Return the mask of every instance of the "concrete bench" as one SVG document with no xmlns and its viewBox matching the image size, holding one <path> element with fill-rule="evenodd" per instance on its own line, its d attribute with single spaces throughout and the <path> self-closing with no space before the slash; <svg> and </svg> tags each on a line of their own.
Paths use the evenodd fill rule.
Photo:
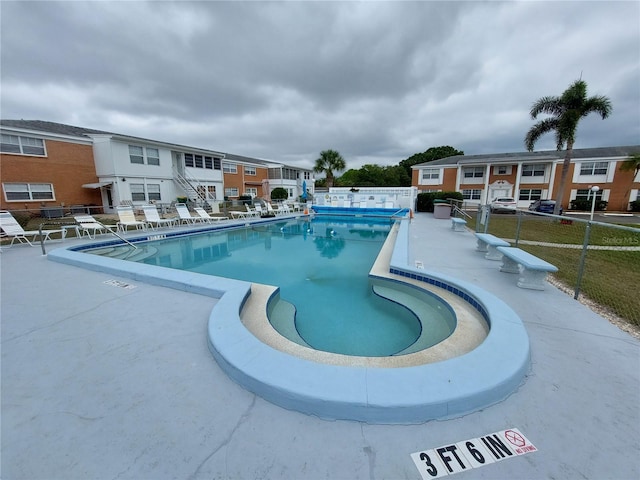
<svg viewBox="0 0 640 480">
<path fill-rule="evenodd" d="M 467 222 L 464 219 L 452 217 L 451 219 L 452 225 L 451 224 L 451 229 L 455 231 L 465 231 Z"/>
<path fill-rule="evenodd" d="M 509 243 L 491 234 L 479 233 L 475 233 L 477 240 L 477 245 L 476 250 L 480 252 L 486 252 L 485 258 L 491 260 L 501 260 L 502 254 L 497 249 L 497 247 L 510 247 Z"/>
<path fill-rule="evenodd" d="M 518 273 L 520 276 L 517 283 L 518 287 L 540 290 L 544 290 L 545 286 L 544 282 L 548 273 L 558 271 L 557 267 L 533 255 L 518 248 L 501 246 L 496 248 L 502 255 L 502 264 L 500 271 L 508 273 Z"/>
</svg>

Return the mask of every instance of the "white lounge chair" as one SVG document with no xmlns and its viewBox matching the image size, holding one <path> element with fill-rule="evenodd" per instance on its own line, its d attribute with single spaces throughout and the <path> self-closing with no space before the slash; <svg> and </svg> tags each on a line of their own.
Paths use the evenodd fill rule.
<svg viewBox="0 0 640 480">
<path fill-rule="evenodd" d="M 210 223 L 218 222 L 223 220 L 227 220 L 228 218 L 229 217 L 211 216 L 209 215 L 207 211 L 200 207 L 195 207 L 194 210 L 203 220 L 203 222 Z"/>
<path fill-rule="evenodd" d="M 259 216 L 257 210 L 253 209 L 250 208 L 249 205 L 245 204 L 245 205 L 247 212 L 247 216 L 251 218 L 258 218 Z"/>
<path fill-rule="evenodd" d="M 121 205 L 115 208 L 119 218 L 119 220 L 117 224 L 117 228 L 119 231 L 126 232 L 130 226 L 132 226 L 139 230 L 146 230 L 148 224 L 144 221 L 140 221 L 136 219 L 134 214 L 133 207 Z"/>
<path fill-rule="evenodd" d="M 186 204 L 182 203 L 176 203 L 175 206 L 177 212 L 179 216 L 179 222 L 182 224 L 195 224 L 195 222 L 204 223 L 204 219 L 200 217 L 196 217 L 192 216 Z"/>
<path fill-rule="evenodd" d="M 231 210 L 233 211 L 229 211 L 233 219 L 244 219 L 248 218 L 250 212 L 238 210 Z"/>
<path fill-rule="evenodd" d="M 178 219 L 174 218 L 167 218 L 165 219 L 161 218 L 155 205 L 143 205 L 142 208 L 147 224 L 153 229 L 155 224 L 155 227 L 159 228 L 163 226 L 171 227 L 175 225 Z"/>
<path fill-rule="evenodd" d="M 81 236 L 86 235 L 91 239 L 95 239 L 96 235 L 108 232 L 114 233 L 112 228 L 103 224 L 99 222 L 91 215 L 86 214 L 84 215 L 75 215 L 74 219 L 78 225 L 78 228 Z"/>
<path fill-rule="evenodd" d="M 267 210 L 269 214 L 272 214 L 278 216 L 282 215 L 284 213 L 282 209 L 279 207 L 276 209 L 274 209 L 270 202 L 267 202 Z"/>
<path fill-rule="evenodd" d="M 33 246 L 31 242 L 41 235 L 43 241 L 51 240 L 50 234 L 58 233 L 62 233 L 62 230 L 43 230 L 41 234 L 39 230 L 25 231 L 9 211 L 0 211 L 0 228 L 2 232 L 2 237 L 12 238 L 9 246 L 12 246 L 17 239 L 20 243 L 26 243 Z M 27 238 L 28 236 L 32 237 L 31 241 Z"/>
</svg>

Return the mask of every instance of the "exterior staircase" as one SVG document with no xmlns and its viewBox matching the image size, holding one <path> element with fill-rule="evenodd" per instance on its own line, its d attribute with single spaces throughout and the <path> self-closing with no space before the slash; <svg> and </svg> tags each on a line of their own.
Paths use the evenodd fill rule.
<svg viewBox="0 0 640 480">
<path fill-rule="evenodd" d="M 173 180 L 185 193 L 187 198 L 197 206 L 205 207 L 205 210 L 210 211 L 210 206 L 205 195 L 199 192 L 202 191 L 206 192 L 206 187 L 204 186 L 195 178 L 186 174 L 182 175 L 175 167 L 173 170 Z M 204 187 L 199 190 L 198 187 Z"/>
</svg>

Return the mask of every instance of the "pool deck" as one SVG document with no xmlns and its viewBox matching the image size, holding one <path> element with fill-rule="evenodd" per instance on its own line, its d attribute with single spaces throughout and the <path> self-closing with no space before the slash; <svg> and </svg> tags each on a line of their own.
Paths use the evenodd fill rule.
<svg viewBox="0 0 640 480">
<path fill-rule="evenodd" d="M 516 427 L 538 448 L 536 452 L 454 474 L 456 478 L 516 479 L 581 478 L 640 479 L 640 342 L 549 284 L 544 292 L 517 288 L 514 275 L 499 272 L 499 262 L 488 261 L 476 249 L 472 232 L 453 232 L 450 221 L 434 219 L 431 214 L 417 213 L 411 224 L 409 262 L 478 285 L 506 302 L 523 319 L 531 344 L 532 369 L 523 385 L 504 401 L 463 417 L 414 425 L 373 425 L 351 421 L 327 421 L 275 406 L 238 386 L 218 367 L 207 346 L 207 324 L 215 299 L 52 262 L 42 256 L 39 247 L 15 246 L 0 253 L 1 283 L 2 436 L 1 479 L 257 479 L 422 479 L 410 454 Z M 64 243 L 48 243 L 47 249 L 87 242 L 69 239 Z"/>
</svg>

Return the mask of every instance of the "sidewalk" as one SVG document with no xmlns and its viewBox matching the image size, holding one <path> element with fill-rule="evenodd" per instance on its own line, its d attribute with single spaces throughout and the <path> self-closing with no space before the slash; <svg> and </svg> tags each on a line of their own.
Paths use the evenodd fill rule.
<svg viewBox="0 0 640 480">
<path fill-rule="evenodd" d="M 405 426 L 372 425 L 346 421 L 326 421 L 277 407 L 239 387 L 221 371 L 207 348 L 206 329 L 209 314 L 216 300 L 48 261 L 37 247 L 3 248 L 0 255 L 2 343 L 2 478 L 7 480 L 96 479 L 324 479 L 422 479 L 410 454 L 517 427 L 538 448 L 536 452 L 454 474 L 456 479 L 485 479 L 640 479 L 640 342 L 551 285 L 543 292 L 517 288 L 514 276 L 499 272 L 499 263 L 486 260 L 476 250 L 472 232 L 452 232 L 450 222 L 419 212 L 411 224 L 410 262 L 477 284 L 507 302 L 521 317 L 530 336 L 533 369 L 524 384 L 503 402 L 458 419 Z M 47 250 L 80 242 L 69 239 L 64 243 L 48 243 Z"/>
</svg>

